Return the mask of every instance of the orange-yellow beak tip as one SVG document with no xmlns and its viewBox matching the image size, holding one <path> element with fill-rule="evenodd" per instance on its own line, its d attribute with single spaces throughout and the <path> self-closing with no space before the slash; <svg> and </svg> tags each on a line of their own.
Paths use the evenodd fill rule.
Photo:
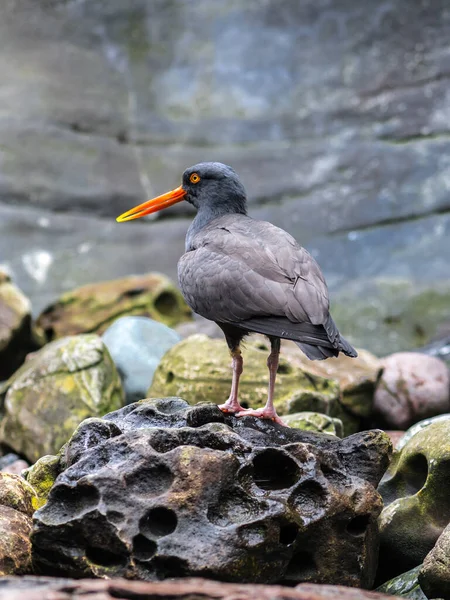
<svg viewBox="0 0 450 600">
<path fill-rule="evenodd" d="M 185 198 L 186 192 L 181 185 L 179 187 L 153 199 L 147 201 L 142 204 L 135 207 L 117 217 L 116 220 L 119 223 L 137 219 L 149 214 L 153 213 L 173 205 L 174 204 L 179 202 Z"/>
</svg>

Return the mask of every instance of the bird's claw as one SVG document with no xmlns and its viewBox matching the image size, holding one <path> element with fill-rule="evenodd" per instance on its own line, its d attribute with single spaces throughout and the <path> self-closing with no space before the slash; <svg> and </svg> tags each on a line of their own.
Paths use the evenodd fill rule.
<svg viewBox="0 0 450 600">
<path fill-rule="evenodd" d="M 235 415 L 237 417 L 252 416 L 269 420 L 284 426 L 289 428 L 289 426 L 285 424 L 277 414 L 275 410 L 271 410 L 266 408 L 262 408 L 260 409 L 246 409 L 239 412 Z"/>
<path fill-rule="evenodd" d="M 245 408 L 241 406 L 238 402 L 227 401 L 226 403 L 219 405 L 218 406 L 218 407 L 223 413 L 228 414 L 235 414 L 240 412 L 246 410 Z"/>
</svg>

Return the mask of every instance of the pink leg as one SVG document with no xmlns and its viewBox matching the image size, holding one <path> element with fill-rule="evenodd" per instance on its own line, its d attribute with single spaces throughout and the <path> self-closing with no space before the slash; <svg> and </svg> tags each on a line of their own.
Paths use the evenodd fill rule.
<svg viewBox="0 0 450 600">
<path fill-rule="evenodd" d="M 269 369 L 269 378 L 268 399 L 264 408 L 255 410 L 249 409 L 240 411 L 236 416 L 240 417 L 245 416 L 254 416 L 266 419 L 269 419 L 286 427 L 286 425 L 277 414 L 273 402 L 276 375 L 278 367 L 280 347 L 280 340 L 277 338 L 271 338 L 271 352 L 267 360 L 267 365 Z"/>
<path fill-rule="evenodd" d="M 239 347 L 231 352 L 232 358 L 232 366 L 233 372 L 232 385 L 229 397 L 225 404 L 219 405 L 219 409 L 226 413 L 236 413 L 245 409 L 238 403 L 238 393 L 239 379 L 243 369 L 243 361 L 240 349 Z"/>
</svg>

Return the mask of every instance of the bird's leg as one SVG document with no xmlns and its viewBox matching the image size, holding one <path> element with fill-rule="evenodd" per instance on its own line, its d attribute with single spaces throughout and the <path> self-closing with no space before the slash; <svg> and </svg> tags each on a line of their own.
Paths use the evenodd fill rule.
<svg viewBox="0 0 450 600">
<path fill-rule="evenodd" d="M 271 420 L 282 425 L 286 426 L 286 425 L 277 414 L 273 403 L 276 375 L 278 367 L 280 348 L 280 338 L 270 338 L 271 344 L 271 351 L 267 361 L 267 365 L 269 369 L 269 376 L 268 399 L 264 408 L 255 410 L 251 409 L 244 410 L 235 415 L 239 417 L 246 416 L 254 416 Z"/>
<path fill-rule="evenodd" d="M 236 413 L 245 409 L 238 403 L 238 393 L 239 379 L 243 369 L 243 359 L 239 345 L 229 348 L 232 358 L 232 366 L 233 372 L 232 385 L 229 397 L 225 404 L 219 405 L 219 409 L 226 413 Z"/>
</svg>

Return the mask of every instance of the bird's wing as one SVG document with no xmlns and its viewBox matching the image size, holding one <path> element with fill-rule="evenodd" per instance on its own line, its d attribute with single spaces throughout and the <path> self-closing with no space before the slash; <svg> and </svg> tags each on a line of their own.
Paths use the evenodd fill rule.
<svg viewBox="0 0 450 600">
<path fill-rule="evenodd" d="M 212 320 L 230 322 L 243 320 L 259 316 L 283 316 L 294 322 L 325 323 L 329 313 L 328 291 L 322 274 L 314 258 L 286 232 L 269 223 L 238 215 L 228 215 L 217 219 L 201 230 L 194 239 L 193 250 L 183 256 L 179 264 L 179 276 L 181 288 L 188 302 L 196 312 Z"/>
</svg>

